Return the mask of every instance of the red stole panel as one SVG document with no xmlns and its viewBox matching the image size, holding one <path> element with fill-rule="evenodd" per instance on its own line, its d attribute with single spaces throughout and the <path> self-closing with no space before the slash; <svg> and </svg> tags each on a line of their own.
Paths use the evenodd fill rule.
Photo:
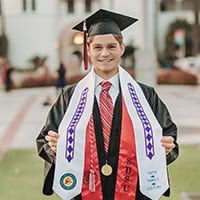
<svg viewBox="0 0 200 200">
<path fill-rule="evenodd" d="M 93 130 L 91 131 L 89 126 L 90 122 L 89 122 L 86 130 L 86 134 L 85 155 L 84 174 L 82 187 L 82 191 L 81 196 L 82 196 L 82 200 L 101 200 L 103 199 L 102 194 L 101 182 L 100 177 L 98 159 L 96 143 L 96 139 L 94 129 L 94 127 L 92 127 Z M 92 158 L 93 164 L 93 169 L 95 177 L 95 192 L 91 192 L 89 189 L 89 182 L 91 155 L 91 142 L 92 142 L 92 147 L 93 155 L 92 153 L 93 160 Z M 92 141 L 91 140 L 91 136 L 92 137 Z"/>
<path fill-rule="evenodd" d="M 122 123 L 121 132 L 120 147 L 118 163 L 118 168 L 116 184 L 115 191 L 115 200 L 120 200 L 124 199 L 129 200 L 134 200 L 136 195 L 136 191 L 138 176 L 138 171 L 136 155 L 136 150 L 134 132 L 133 126 L 124 101 L 122 97 Z"/>
<path fill-rule="evenodd" d="M 138 176 L 138 171 L 136 157 L 136 150 L 134 136 L 134 131 L 132 123 L 125 104 L 122 97 L 122 124 L 121 131 L 120 146 L 118 162 L 118 167 L 114 200 L 120 200 L 124 199 L 129 200 L 135 200 L 136 191 Z M 82 191 L 81 195 L 83 200 L 103 200 L 102 191 L 100 176 L 100 172 L 99 168 L 97 151 L 95 134 L 93 129 L 92 134 L 89 130 L 89 125 L 87 126 L 86 135 L 85 156 L 84 175 L 83 180 Z M 93 166 L 94 166 L 93 170 L 95 175 L 95 192 L 91 192 L 89 189 L 89 183 L 90 161 L 91 157 L 90 155 L 91 151 L 90 146 L 91 148 L 91 135 L 93 142 Z"/>
</svg>

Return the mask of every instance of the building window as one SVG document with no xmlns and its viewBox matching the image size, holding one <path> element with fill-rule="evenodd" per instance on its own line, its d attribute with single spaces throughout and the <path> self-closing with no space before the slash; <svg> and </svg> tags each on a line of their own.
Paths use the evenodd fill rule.
<svg viewBox="0 0 200 200">
<path fill-rule="evenodd" d="M 68 13 L 74 13 L 74 0 L 67 0 L 68 8 Z"/>
<path fill-rule="evenodd" d="M 160 11 L 162 12 L 167 11 L 167 2 L 165 0 L 161 0 L 160 3 Z"/>
<path fill-rule="evenodd" d="M 23 11 L 35 11 L 36 9 L 36 0 L 22 0 L 22 7 Z"/>
<path fill-rule="evenodd" d="M 35 0 L 32 0 L 32 11 L 35 11 L 36 9 L 36 4 Z"/>
<path fill-rule="evenodd" d="M 91 0 L 85 0 L 85 12 L 91 12 L 91 6 L 92 8 L 91 4 Z"/>
<path fill-rule="evenodd" d="M 23 0 L 23 6 L 22 4 L 23 8 L 23 11 L 26 11 L 27 9 L 27 1 L 25 0 Z"/>
</svg>

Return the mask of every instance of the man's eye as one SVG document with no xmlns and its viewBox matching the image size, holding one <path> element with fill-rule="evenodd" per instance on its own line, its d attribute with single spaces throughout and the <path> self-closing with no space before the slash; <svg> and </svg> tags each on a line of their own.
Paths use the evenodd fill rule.
<svg viewBox="0 0 200 200">
<path fill-rule="evenodd" d="M 115 49 L 117 47 L 114 45 L 109 46 L 110 49 Z"/>
<path fill-rule="evenodd" d="M 98 50 L 98 49 L 102 48 L 99 46 L 95 46 L 94 49 Z"/>
</svg>

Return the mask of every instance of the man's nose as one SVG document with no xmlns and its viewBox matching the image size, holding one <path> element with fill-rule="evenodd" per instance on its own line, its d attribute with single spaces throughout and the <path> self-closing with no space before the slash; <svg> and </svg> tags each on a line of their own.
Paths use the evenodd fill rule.
<svg viewBox="0 0 200 200">
<path fill-rule="evenodd" d="M 103 48 L 101 53 L 103 57 L 104 56 L 105 57 L 109 55 L 109 52 L 107 48 Z"/>
</svg>

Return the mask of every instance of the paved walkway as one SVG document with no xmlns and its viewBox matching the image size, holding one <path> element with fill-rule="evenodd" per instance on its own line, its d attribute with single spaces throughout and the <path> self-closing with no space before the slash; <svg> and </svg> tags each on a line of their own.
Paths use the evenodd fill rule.
<svg viewBox="0 0 200 200">
<path fill-rule="evenodd" d="M 42 126 L 45 122 L 46 116 L 50 107 L 48 106 L 43 106 L 43 102 L 44 102 L 47 96 L 49 96 L 55 99 L 55 94 L 56 92 L 54 87 L 46 87 L 42 88 L 23 89 L 13 90 L 7 93 L 1 90 L 0 91 L 0 159 L 3 157 L 5 152 L 10 148 L 36 148 L 35 140 Z M 167 105 L 175 122 L 177 123 L 179 130 L 179 134 L 178 139 L 179 143 L 183 144 L 187 144 L 196 143 L 200 144 L 200 125 L 199 121 L 200 117 L 200 86 L 171 86 L 160 85 L 155 88 L 159 95 Z"/>
<path fill-rule="evenodd" d="M 176 123 L 178 127 L 178 140 L 180 144 L 200 144 L 200 125 L 199 121 L 200 117 L 200 85 L 196 86 L 166 86 L 162 85 L 157 87 L 157 90 L 161 98 L 167 105 L 169 109 L 173 119 Z"/>
</svg>

